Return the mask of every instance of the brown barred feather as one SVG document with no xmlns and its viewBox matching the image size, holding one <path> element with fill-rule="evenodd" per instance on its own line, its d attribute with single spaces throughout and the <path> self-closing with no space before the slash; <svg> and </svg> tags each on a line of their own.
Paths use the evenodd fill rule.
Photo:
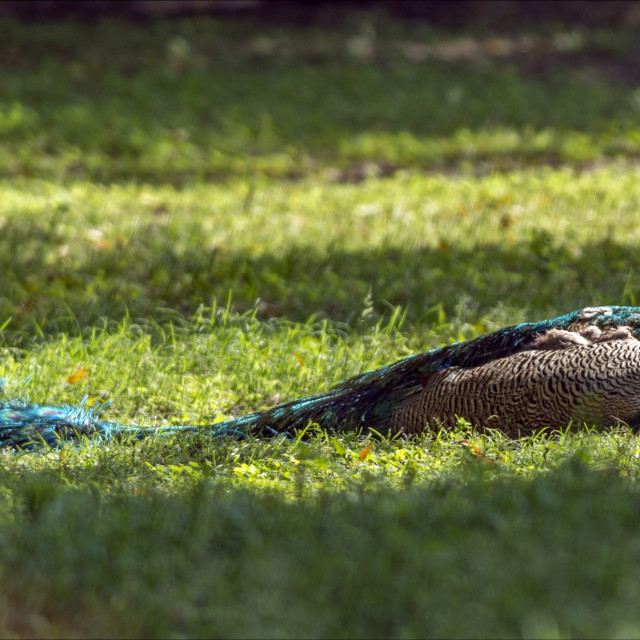
<svg viewBox="0 0 640 640">
<path fill-rule="evenodd" d="M 637 428 L 640 422 L 640 342 L 622 327 L 610 332 L 592 332 L 591 339 L 575 332 L 552 330 L 538 338 L 532 350 L 524 351 L 471 368 L 450 367 L 430 376 L 423 390 L 400 403 L 393 416 L 393 432 L 415 433 L 430 428 L 453 427 L 458 416 L 475 425 L 497 429 L 512 437 L 526 435 L 546 427 L 563 428 L 572 422 L 577 426 L 585 423 L 607 427 L 624 424 Z"/>
</svg>

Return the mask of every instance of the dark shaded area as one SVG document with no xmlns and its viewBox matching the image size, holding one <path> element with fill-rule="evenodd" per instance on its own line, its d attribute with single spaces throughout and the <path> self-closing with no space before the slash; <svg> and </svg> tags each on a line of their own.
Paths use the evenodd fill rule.
<svg viewBox="0 0 640 640">
<path fill-rule="evenodd" d="M 529 480 L 501 477 L 498 465 L 482 465 L 459 446 L 457 475 L 412 491 L 378 491 L 375 473 L 347 484 L 346 494 L 287 502 L 263 491 L 239 492 L 199 483 L 195 489 L 176 493 L 137 487 L 133 496 L 116 486 L 106 497 L 93 490 L 68 489 L 68 471 L 7 474 L 13 500 L 0 526 L 3 542 L 0 558 L 4 567 L 2 628 L 8 637 L 300 637 L 550 637 L 559 627 L 569 637 L 631 636 L 640 623 L 637 602 L 639 588 L 634 569 L 640 560 L 637 536 L 640 499 L 633 483 L 614 474 L 588 470 L 572 459 L 557 470 Z M 301 464 L 300 491 L 304 497 L 306 465 Z M 405 481 L 409 487 L 415 474 L 406 462 Z M 555 444 L 548 458 L 557 460 L 562 446 Z M 583 444 L 580 459 L 590 452 Z M 199 457 L 183 457 L 186 465 Z"/>
<path fill-rule="evenodd" d="M 74 18 L 89 19 L 107 15 L 141 19 L 211 14 L 216 15 L 223 14 L 277 24 L 300 25 L 312 24 L 330 26 L 342 22 L 355 10 L 383 12 L 397 19 L 423 21 L 443 26 L 454 27 L 469 25 L 497 28 L 530 26 L 537 23 L 576 24 L 591 26 L 614 26 L 637 23 L 640 19 L 637 3 L 630 0 L 610 0 L 606 2 L 595 2 L 583 0 L 557 0 L 553 2 L 534 0 L 507 1 L 501 0 L 446 0 L 428 1 L 394 0 L 345 0 L 337 1 L 309 0 L 133 0 L 126 2 L 115 0 L 93 0 L 89 2 L 78 0 L 8 0 L 3 2 L 0 11 L 17 15 L 25 19 L 45 20 Z"/>
<path fill-rule="evenodd" d="M 542 231 L 513 245 L 493 243 L 464 249 L 454 246 L 406 250 L 392 246 L 361 250 L 332 249 L 325 253 L 303 242 L 277 254 L 193 248 L 186 252 L 177 250 L 174 241 L 150 227 L 110 250 L 74 253 L 71 259 L 52 264 L 40 247 L 47 237 L 16 220 L 7 222 L 2 230 L 6 246 L 21 247 L 19 252 L 3 251 L 0 255 L 0 300 L 4 317 L 13 316 L 11 329 L 30 327 L 35 320 L 45 333 L 99 324 L 106 306 L 112 319 L 119 320 L 128 314 L 134 318 L 162 318 L 161 308 L 173 309 L 189 315 L 201 305 L 225 305 L 232 292 L 232 310 L 243 312 L 257 307 L 259 319 L 282 317 L 304 322 L 313 314 L 339 322 L 347 322 L 357 330 L 367 329 L 395 306 L 406 308 L 408 325 L 429 326 L 434 322 L 434 308 L 442 308 L 449 315 L 460 314 L 460 303 L 476 319 L 502 306 L 535 309 L 544 317 L 596 304 L 636 304 L 640 294 L 633 275 L 640 273 L 640 255 L 617 242 L 606 238 L 578 249 L 568 240 L 557 240 Z M 153 237 L 153 248 L 146 244 Z"/>
</svg>

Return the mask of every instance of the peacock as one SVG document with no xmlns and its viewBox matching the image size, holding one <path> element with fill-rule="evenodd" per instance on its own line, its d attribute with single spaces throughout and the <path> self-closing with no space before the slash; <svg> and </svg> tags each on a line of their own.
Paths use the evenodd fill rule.
<svg viewBox="0 0 640 640">
<path fill-rule="evenodd" d="M 640 307 L 588 307 L 550 320 L 512 325 L 477 338 L 424 352 L 345 380 L 327 392 L 286 402 L 264 411 L 205 426 L 139 427 L 101 420 L 101 408 L 88 408 L 84 401 L 75 406 L 41 405 L 14 399 L 0 402 L 0 446 L 23 446 L 40 441 L 54 446 L 62 440 L 90 433 L 106 440 L 129 434 L 142 438 L 152 433 L 210 432 L 213 436 L 272 436 L 293 434 L 313 423 L 330 432 L 371 430 L 383 434 L 411 434 L 454 427 L 460 417 L 481 428 L 495 429 L 515 439 L 546 428 L 559 429 L 586 423 L 606 428 L 624 424 L 636 430 L 640 425 Z"/>
</svg>

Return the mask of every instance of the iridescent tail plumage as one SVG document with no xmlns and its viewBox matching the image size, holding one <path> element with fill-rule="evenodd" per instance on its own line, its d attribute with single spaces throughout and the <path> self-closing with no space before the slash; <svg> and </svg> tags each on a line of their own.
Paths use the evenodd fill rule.
<svg viewBox="0 0 640 640">
<path fill-rule="evenodd" d="M 458 414 L 454 414 L 456 407 L 474 407 L 467 400 L 476 393 L 483 398 L 485 414 L 503 414 L 514 426 L 531 419 L 531 400 L 525 413 L 519 406 L 521 390 L 517 383 L 511 396 L 498 388 L 494 396 L 486 391 L 492 382 L 491 368 L 495 362 L 496 380 L 509 378 L 510 365 L 521 376 L 523 387 L 537 380 L 536 362 L 545 362 L 548 378 L 555 377 L 562 392 L 570 382 L 578 400 L 581 393 L 580 378 L 591 379 L 594 372 L 585 370 L 589 362 L 607 362 L 607 345 L 611 344 L 611 353 L 640 353 L 640 307 L 613 307 L 582 309 L 550 320 L 512 325 L 473 340 L 457 343 L 405 358 L 393 364 L 369 371 L 344 381 L 325 393 L 290 401 L 264 411 L 205 426 L 188 425 L 155 427 L 128 425 L 101 419 L 106 406 L 88 407 L 85 399 L 75 406 L 50 404 L 42 405 L 23 400 L 9 399 L 0 402 L 0 446 L 25 446 L 40 442 L 54 447 L 64 440 L 88 436 L 104 441 L 125 436 L 144 438 L 151 434 L 202 433 L 229 437 L 290 435 L 305 428 L 312 422 L 329 431 L 354 431 L 371 429 L 380 433 L 416 431 L 430 424 L 451 424 Z M 640 367 L 624 356 L 615 369 L 600 372 L 611 384 L 603 386 L 603 393 L 622 395 L 624 390 L 617 389 L 615 379 L 623 375 L 640 380 Z M 457 376 L 465 380 L 464 401 L 456 402 L 446 393 L 462 393 L 450 381 Z M 568 411 L 548 415 L 549 426 L 561 428 Z M 542 351 L 553 351 L 553 355 L 539 359 L 522 356 L 523 352 L 538 354 Z M 620 349 L 618 344 L 631 340 L 631 348 Z M 585 356 L 602 351 L 600 360 Z M 640 396 L 630 385 L 628 394 Z M 589 393 L 599 390 L 590 382 Z M 559 395 L 550 400 L 563 402 Z"/>
<path fill-rule="evenodd" d="M 101 420 L 101 415 L 108 405 L 87 406 L 87 397 L 75 405 L 42 405 L 18 399 L 0 401 L 0 447 L 10 446 L 31 448 L 38 445 L 45 445 L 56 448 L 66 441 L 77 440 L 84 436 L 104 442 L 123 438 L 142 439 L 152 435 L 172 435 L 183 433 L 209 432 L 213 435 L 220 436 L 243 437 L 247 433 L 233 428 L 224 423 L 207 427 L 191 425 L 150 426 L 124 425 L 116 421 Z"/>
</svg>

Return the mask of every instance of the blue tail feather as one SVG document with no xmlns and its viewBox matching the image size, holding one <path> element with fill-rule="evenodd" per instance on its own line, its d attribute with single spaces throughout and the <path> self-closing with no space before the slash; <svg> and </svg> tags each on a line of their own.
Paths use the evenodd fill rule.
<svg viewBox="0 0 640 640">
<path fill-rule="evenodd" d="M 530 348 L 534 338 L 553 328 L 578 332 L 592 326 L 602 330 L 628 326 L 636 337 L 640 339 L 640 307 L 613 307 L 583 309 L 550 320 L 513 325 L 469 341 L 457 343 L 405 358 L 396 363 L 363 373 L 340 383 L 328 392 L 287 402 L 265 411 L 205 426 L 190 425 L 154 427 L 140 427 L 102 420 L 101 416 L 107 405 L 88 407 L 86 398 L 77 405 L 41 405 L 18 399 L 8 399 L 0 402 L 0 446 L 24 446 L 43 441 L 54 447 L 63 439 L 94 435 L 107 440 L 128 435 L 143 438 L 151 434 L 200 433 L 237 438 L 252 435 L 267 437 L 291 433 L 306 428 L 310 421 L 316 423 L 322 428 L 335 431 L 371 428 L 381 432 L 389 431 L 393 410 L 409 396 L 423 389 L 430 374 L 452 366 L 473 367 Z"/>
</svg>

